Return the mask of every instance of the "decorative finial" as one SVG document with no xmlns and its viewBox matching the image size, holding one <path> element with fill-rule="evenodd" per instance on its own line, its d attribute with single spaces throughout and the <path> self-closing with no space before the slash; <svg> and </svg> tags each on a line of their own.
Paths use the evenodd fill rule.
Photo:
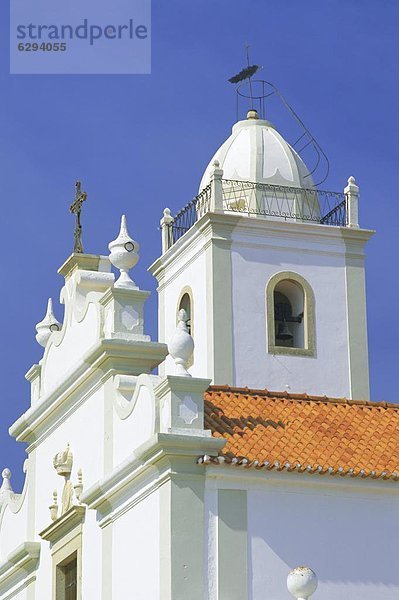
<svg viewBox="0 0 399 600">
<path fill-rule="evenodd" d="M 160 225 L 162 233 L 162 253 L 166 252 L 173 244 L 173 235 L 172 226 L 174 219 L 169 208 L 165 208 L 163 212 L 163 216 L 160 221 Z"/>
<path fill-rule="evenodd" d="M 61 515 L 65 514 L 73 505 L 74 490 L 70 478 L 73 465 L 73 456 L 68 443 L 64 451 L 58 453 L 54 456 L 53 463 L 54 467 L 56 470 L 57 474 L 64 477 L 64 485 L 61 500 Z"/>
<path fill-rule="evenodd" d="M 52 521 L 56 521 L 58 517 L 58 507 L 57 490 L 54 490 L 53 493 L 52 506 L 51 504 L 49 508 L 50 510 L 50 517 Z"/>
<path fill-rule="evenodd" d="M 187 314 L 185 310 L 181 309 L 178 314 L 178 323 L 174 334 L 168 345 L 169 354 L 174 359 L 176 366 L 176 375 L 182 376 L 191 377 L 190 373 L 187 370 L 187 363 L 194 350 L 194 341 L 188 331 L 187 322 Z"/>
<path fill-rule="evenodd" d="M 108 247 L 110 251 L 109 261 L 121 272 L 120 276 L 114 285 L 114 287 L 119 288 L 136 289 L 138 287 L 130 277 L 128 271 L 136 265 L 139 259 L 138 251 L 139 249 L 139 244 L 130 237 L 127 228 L 126 216 L 122 215 L 120 231 L 118 237 L 113 241 L 109 243 Z"/>
<path fill-rule="evenodd" d="M 258 120 L 259 118 L 259 117 L 258 113 L 256 109 L 252 109 L 247 112 L 247 119 L 250 120 Z"/>
<path fill-rule="evenodd" d="M 87 199 L 87 193 L 81 190 L 81 182 L 76 180 L 75 187 L 75 196 L 74 201 L 70 207 L 70 212 L 75 214 L 74 246 L 73 253 L 83 253 L 82 232 L 82 228 L 80 218 L 82 207 L 83 202 Z"/>
<path fill-rule="evenodd" d="M 354 176 L 350 176 L 348 179 L 348 184 L 356 184 L 356 181 Z"/>
<path fill-rule="evenodd" d="M 219 160 L 215 159 L 213 162 L 213 167 L 218 168 L 220 167 L 220 163 Z"/>
<path fill-rule="evenodd" d="M 0 494 L 2 492 L 9 492 L 13 493 L 10 480 L 11 480 L 11 476 L 12 474 L 10 469 L 9 468 L 5 468 L 2 472 L 2 476 L 3 480 L 0 490 Z"/>
<path fill-rule="evenodd" d="M 289 592 L 298 600 L 307 600 L 316 591 L 318 584 L 317 576 L 312 569 L 304 566 L 301 566 L 294 569 L 288 574 L 287 581 L 287 587 Z"/>
<path fill-rule="evenodd" d="M 36 325 L 36 339 L 39 344 L 44 347 L 46 346 L 52 332 L 60 330 L 62 325 L 56 318 L 54 314 L 53 309 L 52 299 L 49 297 L 48 301 L 46 314 L 43 320 Z"/>
</svg>

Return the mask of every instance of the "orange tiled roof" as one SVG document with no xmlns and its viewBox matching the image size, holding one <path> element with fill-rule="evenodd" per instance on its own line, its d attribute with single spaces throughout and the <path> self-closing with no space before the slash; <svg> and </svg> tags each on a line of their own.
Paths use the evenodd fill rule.
<svg viewBox="0 0 399 600">
<path fill-rule="evenodd" d="M 399 404 L 380 403 L 294 394 L 218 386 L 211 386 L 205 394 L 205 427 L 211 430 L 214 437 L 227 439 L 226 444 L 218 458 L 203 457 L 200 462 L 228 463 L 239 464 L 249 467 L 316 473 L 325 473 L 397 480 L 399 476 Z"/>
</svg>

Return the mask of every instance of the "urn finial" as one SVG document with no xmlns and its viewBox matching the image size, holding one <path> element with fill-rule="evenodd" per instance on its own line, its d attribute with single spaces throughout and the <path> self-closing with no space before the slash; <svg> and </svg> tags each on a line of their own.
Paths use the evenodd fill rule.
<svg viewBox="0 0 399 600">
<path fill-rule="evenodd" d="M 52 332 L 60 330 L 62 325 L 56 318 L 53 311 L 53 306 L 52 299 L 49 297 L 48 301 L 46 314 L 43 320 L 36 325 L 36 340 L 41 346 L 45 347 L 50 337 Z"/>
<path fill-rule="evenodd" d="M 139 244 L 129 236 L 127 225 L 126 216 L 122 214 L 120 231 L 118 237 L 113 241 L 109 243 L 108 247 L 110 251 L 109 261 L 120 271 L 120 275 L 114 286 L 118 288 L 136 289 L 138 287 L 130 277 L 129 274 L 129 270 L 135 266 L 139 259 L 138 251 L 139 249 Z"/>
<path fill-rule="evenodd" d="M 169 354 L 174 359 L 176 366 L 176 375 L 190 377 L 191 376 L 187 369 L 187 363 L 194 350 L 194 341 L 191 335 L 189 334 L 187 324 L 187 314 L 185 310 L 181 309 L 178 314 L 178 323 L 174 334 L 168 345 Z"/>
</svg>

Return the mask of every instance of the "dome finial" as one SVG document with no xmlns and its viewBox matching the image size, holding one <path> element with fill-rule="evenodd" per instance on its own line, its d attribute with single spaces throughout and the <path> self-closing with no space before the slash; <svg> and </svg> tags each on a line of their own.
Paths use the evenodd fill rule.
<svg viewBox="0 0 399 600">
<path fill-rule="evenodd" d="M 258 113 L 256 109 L 250 109 L 247 113 L 247 118 L 248 120 L 252 119 L 256 120 L 260 118 L 259 117 Z"/>
</svg>

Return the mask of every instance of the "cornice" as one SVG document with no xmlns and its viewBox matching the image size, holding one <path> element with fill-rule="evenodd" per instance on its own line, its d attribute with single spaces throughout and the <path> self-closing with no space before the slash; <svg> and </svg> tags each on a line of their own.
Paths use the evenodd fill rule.
<svg viewBox="0 0 399 600">
<path fill-rule="evenodd" d="M 304 491 L 318 489 L 324 493 L 342 493 L 343 488 L 356 494 L 363 494 L 367 492 L 382 495 L 399 495 L 399 488 L 396 481 L 389 480 L 352 477 L 336 473 L 332 475 L 320 474 L 315 471 L 310 472 L 306 469 L 302 471 L 272 470 L 251 468 L 246 464 L 238 463 L 220 464 L 217 459 L 207 462 L 201 457 L 198 462 L 205 468 L 206 474 L 207 486 L 211 488 L 223 486 L 223 482 L 229 481 L 234 488 L 237 484 L 244 489 L 262 489 L 266 486 L 271 486 L 285 488 L 300 488 Z"/>
<path fill-rule="evenodd" d="M 67 373 L 63 381 L 24 413 L 9 429 L 10 434 L 19 441 L 32 442 L 37 440 L 37 428 L 49 428 L 72 404 L 77 403 L 76 392 L 82 385 L 99 378 L 106 379 L 113 370 L 132 375 L 138 375 L 142 373 L 149 373 L 164 360 L 168 353 L 167 345 L 156 342 L 135 342 L 118 339 L 103 339 L 96 343 L 82 358 L 78 365 Z"/>
<path fill-rule="evenodd" d="M 196 468 L 196 461 L 198 456 L 204 453 L 204 448 L 208 448 L 205 452 L 211 455 L 216 455 L 225 444 L 225 440 L 208 437 L 158 433 L 143 444 L 127 459 L 115 468 L 112 473 L 97 482 L 83 493 L 81 500 L 92 509 L 101 509 L 104 505 L 110 511 L 110 503 L 115 502 L 120 495 L 126 493 L 126 487 L 131 485 L 153 466 L 164 458 L 192 458 L 193 468 Z"/>
<path fill-rule="evenodd" d="M 7 556 L 7 559 L 0 564 L 0 595 L 10 587 L 10 580 L 19 577 L 23 577 L 27 575 L 37 568 L 39 562 L 40 552 L 40 542 L 26 542 L 19 546 Z"/>
<path fill-rule="evenodd" d="M 275 232 L 279 235 L 292 235 L 300 237 L 342 238 L 367 241 L 376 231 L 359 228 L 342 227 L 326 225 L 312 222 L 296 222 L 273 219 L 248 217 L 243 215 L 223 213 L 206 213 L 215 228 L 216 224 L 223 231 L 231 229 L 235 231 L 245 230 L 245 231 Z M 202 219 L 196 223 L 200 226 Z"/>
<path fill-rule="evenodd" d="M 26 380 L 30 382 L 31 382 L 39 376 L 41 372 L 41 364 L 33 364 L 30 369 L 29 369 L 25 375 Z"/>
<path fill-rule="evenodd" d="M 224 243 L 251 244 L 250 240 L 238 240 L 232 237 L 233 232 L 238 234 L 243 233 L 250 238 L 262 236 L 266 240 L 277 237 L 285 239 L 307 239 L 323 241 L 329 240 L 332 244 L 344 241 L 345 244 L 352 243 L 358 247 L 364 244 L 374 235 L 375 231 L 361 228 L 338 227 L 314 223 L 292 222 L 282 220 L 280 221 L 270 219 L 247 217 L 241 214 L 224 212 L 214 213 L 208 212 L 201 217 L 179 240 L 151 265 L 148 269 L 158 280 L 160 274 L 166 267 L 170 267 L 177 260 L 181 260 L 193 244 L 195 238 L 202 235 L 206 239 L 219 240 Z"/>
<path fill-rule="evenodd" d="M 171 391 L 180 391 L 186 393 L 196 393 L 203 394 L 209 387 L 211 383 L 211 379 L 178 376 L 172 375 L 166 375 L 154 389 L 155 394 L 158 398 L 162 398 L 166 394 Z"/>
<path fill-rule="evenodd" d="M 108 256 L 88 254 L 84 253 L 82 254 L 76 253 L 72 253 L 61 266 L 58 270 L 58 273 L 66 279 L 71 276 L 72 273 L 79 269 L 82 269 L 97 272 L 101 270 L 105 272 L 111 272 L 111 265 Z"/>
<path fill-rule="evenodd" d="M 83 523 L 85 517 L 86 507 L 79 505 L 74 505 L 64 514 L 38 534 L 42 539 L 49 541 L 52 545 L 56 543 L 68 533 L 74 529 L 79 525 Z"/>
<path fill-rule="evenodd" d="M 151 264 L 147 269 L 152 275 L 158 279 L 158 275 L 162 272 L 165 267 L 170 265 L 177 261 L 183 260 L 187 252 L 188 253 L 193 254 L 193 246 L 197 245 L 196 254 L 200 254 L 203 250 L 201 242 L 203 242 L 201 232 L 198 227 L 198 225 L 206 216 L 206 215 L 196 223 L 172 246 L 162 255 Z"/>
<path fill-rule="evenodd" d="M 127 301 L 135 300 L 144 301 L 150 296 L 151 292 L 145 290 L 137 289 L 132 289 L 118 288 L 114 286 L 108 289 L 104 294 L 99 301 L 100 304 L 104 306 L 108 303 L 114 298 L 120 298 Z"/>
</svg>

